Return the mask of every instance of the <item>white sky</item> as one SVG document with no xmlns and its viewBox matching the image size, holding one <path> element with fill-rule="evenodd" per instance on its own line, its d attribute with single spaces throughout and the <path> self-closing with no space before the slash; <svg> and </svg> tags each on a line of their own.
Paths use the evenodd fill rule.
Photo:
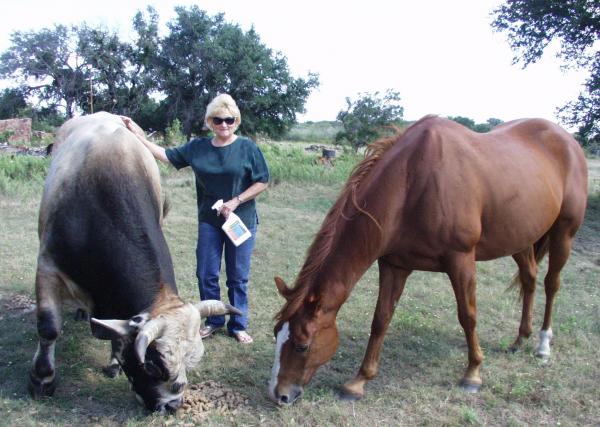
<svg viewBox="0 0 600 427">
<path fill-rule="evenodd" d="M 511 65 L 513 55 L 506 40 L 506 34 L 492 32 L 490 12 L 503 1 L 499 0 L 391 0 L 346 1 L 206 0 L 124 0 L 74 1 L 20 0 L 3 2 L 0 14 L 0 52 L 10 47 L 9 34 L 16 30 L 39 30 L 56 24 L 100 24 L 127 35 L 135 12 L 151 4 L 158 12 L 162 26 L 174 17 L 174 6 L 195 4 L 212 15 L 224 11 L 226 21 L 238 24 L 246 31 L 253 24 L 264 45 L 285 54 L 293 77 L 305 77 L 309 71 L 319 73 L 321 85 L 311 95 L 306 106 L 307 113 L 299 117 L 300 121 L 334 120 L 338 112 L 346 106 L 345 97 L 355 99 L 360 92 L 383 92 L 390 87 L 400 93 L 405 119 L 415 120 L 427 114 L 438 114 L 444 116 L 465 116 L 481 123 L 491 117 L 507 120 L 524 117 L 541 117 L 556 121 L 555 108 L 576 98 L 587 75 L 580 71 L 562 71 L 558 60 L 548 52 L 541 61 L 523 70 L 521 65 Z"/>
</svg>

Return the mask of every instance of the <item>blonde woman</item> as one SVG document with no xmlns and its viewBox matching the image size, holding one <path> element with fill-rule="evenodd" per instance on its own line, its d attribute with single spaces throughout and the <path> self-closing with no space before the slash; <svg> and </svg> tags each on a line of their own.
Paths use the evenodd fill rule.
<svg viewBox="0 0 600 427">
<path fill-rule="evenodd" d="M 207 107 L 204 124 L 214 133 L 213 137 L 195 138 L 178 147 L 165 149 L 149 141 L 130 118 L 122 117 L 125 124 L 152 153 L 157 159 L 178 169 L 188 166 L 195 172 L 198 210 L 198 239 L 196 251 L 198 284 L 201 299 L 220 299 L 219 276 L 222 256 L 225 256 L 226 282 L 230 304 L 242 311 L 243 316 L 231 315 L 227 325 L 227 332 L 243 344 L 252 343 L 253 339 L 248 333 L 248 287 L 251 259 L 258 223 L 255 198 L 268 187 L 269 173 L 265 159 L 254 141 L 234 134 L 241 122 L 241 115 L 233 98 L 225 93 L 214 98 Z M 252 233 L 252 237 L 237 247 L 226 236 L 220 227 L 234 210 Z M 208 317 L 199 334 L 204 337 L 209 337 L 217 330 L 225 326 L 225 316 Z M 224 203 L 217 216 L 211 207 L 220 198 Z"/>
</svg>

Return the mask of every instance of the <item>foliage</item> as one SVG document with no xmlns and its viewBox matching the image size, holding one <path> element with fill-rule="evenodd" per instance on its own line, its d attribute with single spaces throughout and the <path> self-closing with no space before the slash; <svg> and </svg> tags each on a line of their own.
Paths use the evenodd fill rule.
<svg viewBox="0 0 600 427">
<path fill-rule="evenodd" d="M 450 116 L 448 118 L 476 132 L 483 133 L 488 132 L 497 126 L 503 123 L 503 121 L 499 119 L 494 118 L 490 118 L 484 123 L 477 123 L 472 119 L 466 117 L 460 116 Z"/>
<path fill-rule="evenodd" d="M 101 110 L 131 116 L 142 126 L 148 125 L 146 115 L 149 108 L 153 113 L 158 109 L 158 105 L 149 95 L 157 86 L 152 68 L 156 62 L 156 53 L 159 44 L 158 33 L 158 16 L 152 7 L 147 7 L 147 16 L 139 12 L 135 15 L 133 27 L 138 36 L 132 44 L 122 42 L 116 32 L 111 32 L 102 28 L 93 28 L 83 24 L 78 30 L 78 52 L 90 69 L 90 91 L 93 91 L 93 103 L 91 98 L 85 103 L 79 106 L 86 112 Z"/>
<path fill-rule="evenodd" d="M 268 164 L 271 177 L 271 183 L 275 185 L 284 182 L 293 183 L 338 184 L 344 183 L 350 173 L 360 158 L 353 152 L 342 152 L 333 162 L 333 167 L 325 166 L 319 162 L 318 155 L 306 153 L 302 148 L 296 146 L 287 148 L 274 144 L 262 144 L 260 147 Z"/>
<path fill-rule="evenodd" d="M 575 99 L 558 110 L 564 124 L 579 126 L 579 135 L 583 142 L 600 139 L 600 8 L 597 0 L 549 0 L 545 1 L 511 0 L 494 10 L 495 18 L 491 26 L 496 30 L 506 32 L 511 47 L 515 53 L 514 63 L 522 62 L 525 67 L 539 60 L 550 43 L 554 40 L 560 41 L 560 49 L 558 55 L 567 65 L 589 69 L 590 74 L 585 83 L 583 92 Z"/>
<path fill-rule="evenodd" d="M 346 142 L 356 151 L 372 142 L 381 136 L 385 130 L 385 128 L 395 122 L 402 120 L 403 112 L 403 107 L 399 106 L 400 94 L 392 89 L 388 89 L 382 96 L 379 92 L 371 93 L 360 93 L 358 99 L 353 102 L 350 98 L 346 98 L 346 109 L 339 112 L 336 119 L 342 122 L 343 130 L 338 133 L 335 138 L 337 142 Z"/>
<path fill-rule="evenodd" d="M 14 131 L 9 129 L 2 131 L 0 131 L 0 143 L 4 143 L 8 142 L 11 137 L 14 133 Z"/>
<path fill-rule="evenodd" d="M 182 131 L 181 122 L 176 118 L 165 130 L 165 134 L 164 143 L 166 146 L 177 145 L 182 144 L 186 140 L 185 136 Z"/>
<path fill-rule="evenodd" d="M 85 81 L 87 77 L 84 64 L 78 56 L 75 46 L 76 29 L 57 24 L 53 29 L 46 28 L 36 32 L 32 31 L 16 31 L 11 34 L 12 47 L 0 56 L 0 77 L 17 80 L 22 88 L 27 88 L 27 93 L 33 95 L 52 106 L 63 104 L 67 116 L 72 117 L 78 104 L 85 95 Z"/>
<path fill-rule="evenodd" d="M 169 33 L 162 41 L 158 69 L 161 91 L 167 96 L 162 103 L 166 106 L 169 118 L 177 117 L 181 120 L 184 133 L 189 136 L 192 132 L 199 133 L 203 130 L 205 108 L 209 101 L 219 93 L 229 93 L 236 99 L 242 115 L 241 132 L 251 136 L 261 133 L 274 137 L 280 136 L 295 122 L 297 113 L 302 112 L 310 90 L 318 84 L 317 76 L 311 74 L 305 79 L 295 79 L 290 76 L 285 56 L 272 51 L 262 44 L 258 35 L 253 28 L 245 33 L 238 26 L 225 22 L 222 13 L 212 17 L 195 6 L 188 8 L 176 7 L 176 18 L 168 23 Z"/>
<path fill-rule="evenodd" d="M 205 107 L 217 93 L 229 92 L 238 102 L 243 118 L 240 132 L 249 135 L 265 134 L 272 137 L 280 137 L 296 120 L 296 115 L 304 111 L 304 105 L 312 89 L 318 86 L 318 77 L 310 72 L 306 78 L 295 78 L 290 75 L 286 59 L 280 52 L 274 52 L 263 44 L 253 28 L 245 32 L 236 25 L 225 22 L 222 14 L 211 17 L 196 6 L 175 8 L 176 17 L 167 24 L 169 31 L 162 39 L 158 33 L 158 15 L 152 7 L 146 8 L 146 13 L 138 12 L 132 22 L 136 36 L 133 42 L 124 42 L 115 31 L 86 25 L 68 27 L 60 25 L 38 31 L 14 32 L 11 36 L 11 47 L 0 56 L 0 77 L 17 81 L 26 91 L 24 95 L 50 108 L 62 107 L 67 117 L 72 117 L 75 111 L 88 112 L 102 110 L 130 116 L 145 129 L 162 130 L 176 118 L 181 122 L 185 134 L 202 133 Z"/>
<path fill-rule="evenodd" d="M 8 119 L 18 117 L 20 117 L 23 110 L 27 108 L 26 96 L 23 89 L 18 88 L 6 88 L 0 92 L 0 119 Z"/>
<path fill-rule="evenodd" d="M 49 164 L 49 159 L 30 156 L 8 156 L 0 155 L 0 194 L 11 194 L 11 192 L 17 191 L 24 184 L 33 184 L 40 186 L 46 176 Z"/>
</svg>

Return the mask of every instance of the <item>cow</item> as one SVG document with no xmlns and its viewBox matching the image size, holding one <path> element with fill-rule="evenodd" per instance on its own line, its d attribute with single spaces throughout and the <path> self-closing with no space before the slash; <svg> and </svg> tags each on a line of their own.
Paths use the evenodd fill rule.
<svg viewBox="0 0 600 427">
<path fill-rule="evenodd" d="M 52 159 L 45 183 L 39 214 L 38 231 L 40 244 L 35 282 L 39 342 L 30 371 L 28 389 L 34 399 L 54 394 L 56 380 L 54 356 L 55 343 L 61 329 L 61 306 L 64 300 L 72 300 L 92 316 L 90 320 L 92 334 L 98 338 L 112 341 L 112 353 L 108 371 L 115 375 L 120 367 L 126 375 L 138 400 L 151 411 L 174 412 L 181 405 L 187 380 L 186 369 L 195 365 L 203 355 L 204 348 L 199 332 L 202 316 L 240 312 L 231 306 L 217 301 L 205 301 L 197 304 L 185 303 L 178 295 L 171 256 L 162 229 L 165 203 L 162 194 L 159 171 L 153 156 L 124 125 L 120 117 L 101 112 L 68 120 L 57 132 Z"/>
</svg>

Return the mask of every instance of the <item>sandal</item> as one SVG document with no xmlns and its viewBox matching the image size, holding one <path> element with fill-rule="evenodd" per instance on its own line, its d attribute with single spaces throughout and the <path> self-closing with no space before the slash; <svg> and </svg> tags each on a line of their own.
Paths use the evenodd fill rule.
<svg viewBox="0 0 600 427">
<path fill-rule="evenodd" d="M 236 331 L 232 333 L 233 337 L 241 344 L 249 344 L 253 343 L 253 339 L 247 332 L 243 330 L 244 331 Z"/>
<path fill-rule="evenodd" d="M 200 329 L 199 333 L 202 339 L 210 337 L 218 330 L 222 328 L 223 327 L 211 325 L 206 325 Z"/>
</svg>

